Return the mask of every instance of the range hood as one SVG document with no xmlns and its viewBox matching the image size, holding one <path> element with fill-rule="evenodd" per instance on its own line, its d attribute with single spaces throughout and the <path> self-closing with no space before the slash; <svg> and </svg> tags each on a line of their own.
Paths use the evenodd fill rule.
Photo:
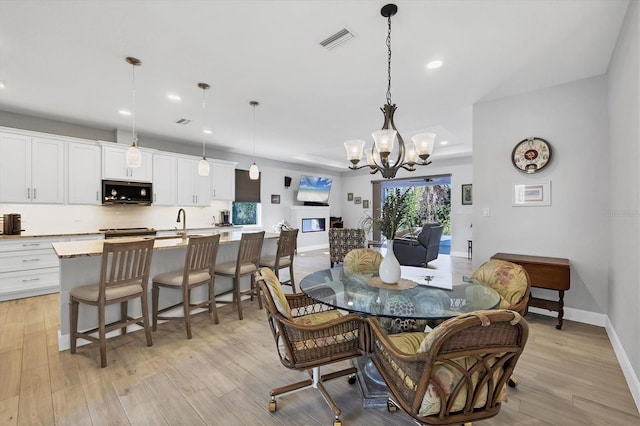
<svg viewBox="0 0 640 426">
<path fill-rule="evenodd" d="M 152 202 L 152 183 L 103 180 L 102 183 L 102 204 L 105 205 L 121 204 L 144 205 L 150 205 Z"/>
</svg>

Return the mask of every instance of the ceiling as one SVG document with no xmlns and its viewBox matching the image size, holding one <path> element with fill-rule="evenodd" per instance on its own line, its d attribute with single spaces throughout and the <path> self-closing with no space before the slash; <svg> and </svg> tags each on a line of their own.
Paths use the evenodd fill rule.
<svg viewBox="0 0 640 426">
<path fill-rule="evenodd" d="M 132 118 L 119 115 L 118 110 L 132 108 L 132 67 L 124 59 L 133 55 L 143 62 L 135 71 L 136 102 L 135 119 L 142 147 L 146 136 L 201 146 L 203 127 L 214 132 L 205 137 L 207 148 L 254 156 L 253 99 L 261 103 L 255 110 L 255 156 L 343 169 L 347 166 L 343 142 L 351 138 L 372 141 L 371 132 L 382 127 L 381 106 L 386 102 L 387 76 L 387 21 L 379 13 L 386 1 L 156 1 L 108 1 L 0 0 L 0 110 L 60 120 L 110 130 L 131 131 Z M 471 155 L 471 106 L 476 102 L 512 95 L 606 73 L 627 6 L 628 0 L 448 0 L 416 1 L 402 0 L 392 21 L 392 100 L 398 107 L 394 122 L 407 142 L 413 134 L 432 130 L 437 136 L 433 159 Z M 345 27 L 356 37 L 329 51 L 318 43 Z M 445 62 L 441 68 L 429 71 L 424 65 L 435 58 Z M 203 91 L 196 86 L 201 81 L 212 86 L 206 93 L 206 111 L 202 107 Z M 180 94 L 181 102 L 168 101 L 167 93 Z M 181 117 L 192 121 L 186 125 L 175 124 Z"/>
</svg>

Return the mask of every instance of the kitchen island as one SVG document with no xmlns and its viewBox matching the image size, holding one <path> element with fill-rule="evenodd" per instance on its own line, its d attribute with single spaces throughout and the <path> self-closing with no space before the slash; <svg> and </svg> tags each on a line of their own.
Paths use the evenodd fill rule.
<svg viewBox="0 0 640 426">
<path fill-rule="evenodd" d="M 69 329 L 69 314 L 68 303 L 70 290 L 81 285 L 98 283 L 102 250 L 105 240 L 90 240 L 86 241 L 58 242 L 51 244 L 60 261 L 60 328 L 58 336 L 59 350 L 65 350 L 70 348 Z M 158 274 L 183 268 L 187 250 L 188 238 L 174 237 L 154 238 L 154 251 L 152 259 L 148 290 L 151 301 L 151 279 Z M 217 263 L 231 262 L 236 260 L 240 240 L 243 233 L 251 231 L 220 232 L 221 237 L 217 257 Z M 97 308 L 84 305 L 80 308 L 78 330 L 85 330 L 97 327 Z M 266 233 L 262 251 L 263 255 L 275 255 L 279 234 Z M 233 283 L 231 279 L 223 277 L 215 277 L 215 295 L 228 292 L 232 289 Z M 160 292 L 160 306 L 168 306 L 179 302 L 181 296 L 180 292 Z M 206 299 L 206 288 L 202 287 L 192 290 L 192 301 L 196 302 Z M 111 309 L 107 309 L 107 323 L 114 321 L 120 316 L 119 308 L 115 305 Z M 130 316 L 141 316 L 141 311 L 139 303 L 134 302 L 129 305 Z M 241 281 L 241 289 L 249 289 L 250 284 L 249 276 Z M 124 237 L 117 241 L 135 240 L 154 237 Z M 231 298 L 231 293 L 222 296 L 223 300 Z M 87 341 L 79 341 L 80 344 Z"/>
</svg>

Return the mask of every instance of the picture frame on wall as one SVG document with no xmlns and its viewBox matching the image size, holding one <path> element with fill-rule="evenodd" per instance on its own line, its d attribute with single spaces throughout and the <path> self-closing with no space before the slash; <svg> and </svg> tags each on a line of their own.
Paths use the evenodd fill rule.
<svg viewBox="0 0 640 426">
<path fill-rule="evenodd" d="M 280 204 L 280 195 L 278 194 L 272 194 L 271 197 L 271 204 Z"/>
<path fill-rule="evenodd" d="M 472 184 L 463 184 L 462 187 L 462 205 L 472 205 Z"/>
<path fill-rule="evenodd" d="M 369 200 L 363 200 L 363 207 L 364 209 L 368 209 L 369 207 Z"/>
<path fill-rule="evenodd" d="M 354 197 L 354 204 L 361 204 L 362 200 L 361 197 Z"/>
<path fill-rule="evenodd" d="M 521 184 L 514 184 L 513 195 L 513 206 L 551 206 L 551 186 L 550 182 L 539 182 L 541 183 Z"/>
<path fill-rule="evenodd" d="M 348 193 L 347 196 L 347 200 L 349 201 L 353 201 L 353 197 L 354 199 L 353 193 Z"/>
</svg>

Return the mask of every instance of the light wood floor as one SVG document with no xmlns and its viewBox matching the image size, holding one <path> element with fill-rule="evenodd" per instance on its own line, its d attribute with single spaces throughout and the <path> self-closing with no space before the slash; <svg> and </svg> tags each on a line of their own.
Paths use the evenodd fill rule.
<svg viewBox="0 0 640 426">
<path fill-rule="evenodd" d="M 220 324 L 214 325 L 205 314 L 196 315 L 193 322 L 193 339 L 187 341 L 182 323 L 177 321 L 161 324 L 153 337 L 154 345 L 146 348 L 143 332 L 134 332 L 108 340 L 108 368 L 100 369 L 97 345 L 82 346 L 75 355 L 58 351 L 59 295 L 48 295 L 0 303 L 0 425 L 116 425 L 125 424 L 297 425 L 330 425 L 333 415 L 316 390 L 305 390 L 279 398 L 277 413 L 268 412 L 269 389 L 302 379 L 304 373 L 290 371 L 281 365 L 263 311 L 258 310 L 256 302 L 245 302 L 245 319 L 240 321 L 230 305 L 221 308 Z M 640 418 L 604 329 L 566 321 L 562 331 L 555 330 L 553 318 L 529 314 L 531 337 L 516 370 L 520 383 L 517 389 L 509 389 L 509 402 L 504 404 L 498 416 L 482 423 L 489 425 L 639 425 Z M 403 412 L 389 413 L 384 409 L 363 409 L 359 389 L 341 378 L 326 384 L 329 391 L 343 409 L 343 425 L 406 425 L 413 424 Z M 312 271 L 329 266 L 328 256 L 321 251 L 300 254 L 295 260 L 297 280 Z M 470 261 L 441 255 L 432 265 L 440 269 L 452 269 L 459 274 L 470 274 Z"/>
</svg>

